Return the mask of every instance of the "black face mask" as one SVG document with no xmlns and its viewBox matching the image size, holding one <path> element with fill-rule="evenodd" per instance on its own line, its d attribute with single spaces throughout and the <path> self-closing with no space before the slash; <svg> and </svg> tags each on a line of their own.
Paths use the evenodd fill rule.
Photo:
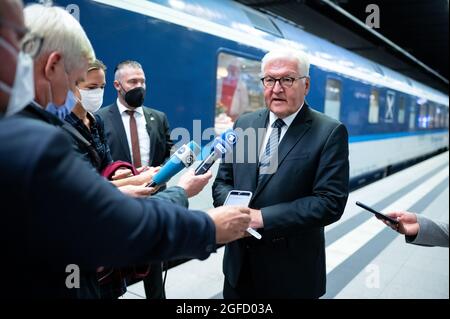
<svg viewBox="0 0 450 319">
<path fill-rule="evenodd" d="M 142 106 L 144 102 L 145 94 L 145 89 L 142 87 L 137 87 L 132 89 L 125 93 L 124 98 L 126 103 L 131 107 L 136 108 Z"/>
</svg>

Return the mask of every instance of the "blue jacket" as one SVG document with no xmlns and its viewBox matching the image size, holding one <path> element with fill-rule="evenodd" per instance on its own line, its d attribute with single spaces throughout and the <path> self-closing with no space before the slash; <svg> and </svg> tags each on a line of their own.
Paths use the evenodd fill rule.
<svg viewBox="0 0 450 319">
<path fill-rule="evenodd" d="M 76 264 L 81 271 L 92 272 L 99 266 L 122 266 L 140 264 L 147 262 L 184 258 L 206 259 L 215 249 L 215 227 L 210 217 L 202 212 L 189 210 L 165 201 L 135 199 L 125 196 L 112 185 L 90 169 L 88 165 L 74 154 L 69 140 L 60 128 L 48 123 L 55 119 L 45 111 L 33 118 L 17 116 L 0 120 L 0 183 L 2 230 L 0 234 L 3 248 L 1 268 L 7 289 L 1 291 L 8 297 L 22 296 L 44 298 L 66 298 L 83 296 L 83 287 L 67 289 L 66 280 L 71 273 L 66 273 L 66 266 Z"/>
</svg>

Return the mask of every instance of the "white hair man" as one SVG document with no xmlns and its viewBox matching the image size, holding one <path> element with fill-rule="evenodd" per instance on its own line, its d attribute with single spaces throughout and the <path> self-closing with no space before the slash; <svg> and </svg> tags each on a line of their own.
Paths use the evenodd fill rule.
<svg viewBox="0 0 450 319">
<path fill-rule="evenodd" d="M 255 145 L 262 145 L 258 150 L 251 149 L 244 138 L 239 139 L 244 145 L 236 148 L 248 153 L 239 158 L 258 158 L 258 162 L 230 163 L 221 163 L 213 188 L 214 206 L 222 205 L 230 189 L 239 189 L 253 192 L 251 207 L 251 227 L 261 230 L 264 242 L 250 237 L 226 245 L 224 259 L 224 270 L 225 278 L 223 294 L 225 298 L 317 298 L 324 294 L 326 274 L 325 261 L 324 226 L 337 221 L 343 213 L 348 195 L 349 164 L 348 159 L 348 136 L 346 128 L 339 122 L 311 109 L 305 100 L 310 88 L 309 62 L 302 54 L 291 50 L 284 49 L 268 52 L 262 60 L 262 80 L 266 109 L 243 115 L 235 123 L 235 128 L 260 130 L 266 129 L 265 137 Z M 248 156 L 251 151 L 257 152 L 258 157 Z"/>
<path fill-rule="evenodd" d="M 39 6 L 26 9 L 27 25 L 35 32 L 40 32 L 50 44 L 37 56 L 36 65 L 36 101 L 43 106 L 31 104 L 18 115 L 1 120 L 0 131 L 0 193 L 2 197 L 2 224 L 7 225 L 0 233 L 0 240 L 5 246 L 2 255 L 4 261 L 0 265 L 6 288 L 0 291 L 1 298 L 16 298 L 25 294 L 25 298 L 97 298 L 95 270 L 100 266 L 118 267 L 181 258 L 207 258 L 216 248 L 216 243 L 223 243 L 242 237 L 250 221 L 247 208 L 224 207 L 212 210 L 207 214 L 203 212 L 193 212 L 174 204 L 156 200 L 134 199 L 123 194 L 96 173 L 73 152 L 73 146 L 59 127 L 62 123 L 57 117 L 47 112 L 49 105 L 59 108 L 59 103 L 67 104 L 65 96 L 78 77 L 82 77 L 94 55 L 92 48 L 84 33 L 74 34 L 81 29 L 68 14 L 58 9 Z M 15 9 L 10 9 L 4 14 L 9 16 Z"/>
<path fill-rule="evenodd" d="M 85 77 L 89 63 L 95 61 L 95 54 L 91 44 L 84 30 L 75 18 L 62 8 L 56 7 L 50 7 L 37 4 L 24 8 L 25 24 L 32 33 L 41 36 L 44 40 L 39 54 L 35 59 L 34 67 L 36 96 L 35 101 L 47 110 L 63 119 L 72 109 L 75 105 L 75 99 L 71 90 L 75 86 L 75 82 Z"/>
</svg>

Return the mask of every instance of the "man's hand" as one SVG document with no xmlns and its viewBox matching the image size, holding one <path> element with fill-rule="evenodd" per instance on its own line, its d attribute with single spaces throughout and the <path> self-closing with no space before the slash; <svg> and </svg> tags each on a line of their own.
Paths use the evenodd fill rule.
<svg viewBox="0 0 450 319">
<path fill-rule="evenodd" d="M 216 227 L 216 243 L 220 244 L 224 244 L 235 240 L 243 237 L 245 233 L 245 230 L 249 227 L 251 218 L 249 214 L 250 214 L 250 209 L 245 207 L 229 206 L 220 206 L 222 207 L 215 208 L 208 211 L 208 213 L 213 220 Z"/>
<path fill-rule="evenodd" d="M 264 226 L 261 210 L 254 209 L 250 209 L 250 214 L 251 218 L 250 227 L 256 229 L 265 227 Z"/>
<path fill-rule="evenodd" d="M 152 187 L 145 187 L 146 183 L 141 185 L 127 185 L 119 187 L 119 190 L 123 193 L 129 196 L 137 198 L 143 197 L 147 197 L 154 193 L 156 189 Z"/>
<path fill-rule="evenodd" d="M 396 211 L 387 213 L 388 216 L 399 221 L 398 227 L 395 225 L 393 225 L 387 221 L 383 221 L 384 223 L 400 233 L 405 235 L 412 236 L 417 235 L 419 231 L 419 225 L 417 221 L 417 217 L 414 213 L 403 211 Z"/>
<path fill-rule="evenodd" d="M 186 193 L 188 198 L 192 197 L 198 194 L 206 185 L 212 176 L 211 170 L 204 174 L 195 176 L 195 172 L 193 169 L 189 169 L 188 171 L 181 176 L 177 185 L 183 188 Z"/>
<path fill-rule="evenodd" d="M 121 169 L 117 169 L 112 177 L 112 180 L 117 180 L 125 178 L 132 176 L 132 173 L 130 169 L 120 168 Z"/>
<path fill-rule="evenodd" d="M 142 183 L 149 183 L 152 179 L 155 174 L 161 169 L 161 166 L 156 166 L 158 167 L 149 167 L 141 172 L 137 177 L 139 177 L 139 181 Z"/>
</svg>

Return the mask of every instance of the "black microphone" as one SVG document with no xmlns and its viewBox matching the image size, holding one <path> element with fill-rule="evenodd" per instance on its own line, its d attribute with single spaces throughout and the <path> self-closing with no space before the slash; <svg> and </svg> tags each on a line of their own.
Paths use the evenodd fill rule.
<svg viewBox="0 0 450 319">
<path fill-rule="evenodd" d="M 228 129 L 228 130 L 221 134 L 220 136 L 216 137 L 212 144 L 211 148 L 210 153 L 205 160 L 203 160 L 201 164 L 197 167 L 195 171 L 195 175 L 201 175 L 206 173 L 214 163 L 218 159 L 224 156 L 227 152 L 231 152 L 233 145 L 235 145 L 237 141 L 237 135 L 232 129 Z"/>
</svg>

